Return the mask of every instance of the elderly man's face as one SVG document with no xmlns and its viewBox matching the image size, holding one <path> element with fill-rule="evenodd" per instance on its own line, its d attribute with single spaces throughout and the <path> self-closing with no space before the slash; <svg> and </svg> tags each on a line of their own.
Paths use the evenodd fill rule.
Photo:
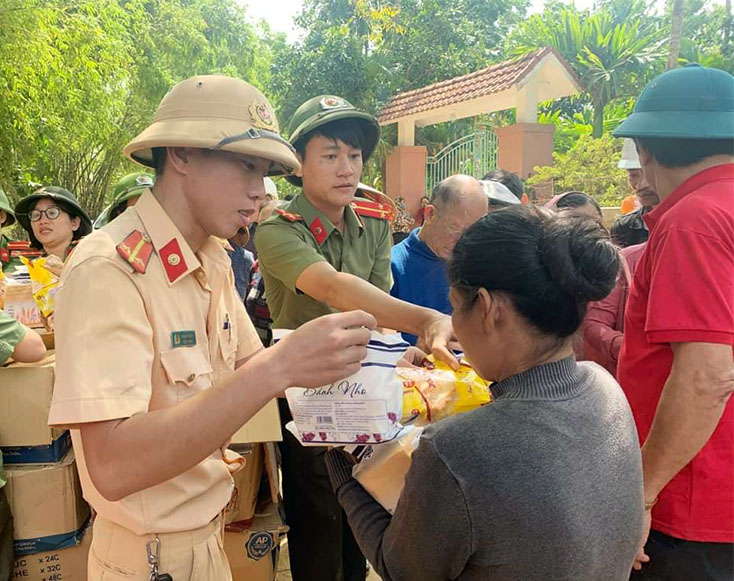
<svg viewBox="0 0 734 581">
<path fill-rule="evenodd" d="M 456 244 L 464 231 L 476 221 L 487 213 L 487 199 L 480 185 L 479 195 L 464 197 L 442 209 L 430 204 L 426 208 L 426 221 L 430 234 L 426 242 L 434 253 L 441 258 L 449 259 Z"/>
</svg>

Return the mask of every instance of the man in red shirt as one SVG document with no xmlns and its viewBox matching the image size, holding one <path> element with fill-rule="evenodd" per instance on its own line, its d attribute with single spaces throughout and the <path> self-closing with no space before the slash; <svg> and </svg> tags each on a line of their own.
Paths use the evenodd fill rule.
<svg viewBox="0 0 734 581">
<path fill-rule="evenodd" d="M 645 174 L 662 201 L 658 207 L 643 217 L 652 233 L 634 275 L 625 321 L 625 332 L 617 376 L 627 395 L 635 417 L 642 448 L 646 523 L 651 526 L 635 563 L 632 579 L 734 579 L 734 403 L 730 397 L 734 387 L 734 180 L 734 77 L 723 71 L 694 65 L 666 72 L 652 81 L 641 94 L 633 113 L 613 134 L 634 138 Z"/>
</svg>

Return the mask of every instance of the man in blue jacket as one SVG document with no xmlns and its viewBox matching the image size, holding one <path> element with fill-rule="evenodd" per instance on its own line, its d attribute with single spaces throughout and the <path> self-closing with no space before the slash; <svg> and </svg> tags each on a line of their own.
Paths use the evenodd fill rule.
<svg viewBox="0 0 734 581">
<path fill-rule="evenodd" d="M 424 221 L 421 227 L 412 231 L 408 237 L 391 250 L 391 266 L 393 281 L 391 295 L 404 301 L 450 314 L 451 309 L 448 297 L 449 286 L 446 275 L 446 261 L 450 256 L 457 241 L 465 230 L 488 211 L 488 199 L 480 182 L 468 175 L 456 175 L 445 179 L 435 186 L 428 204 L 425 208 Z M 403 333 L 403 337 L 413 345 L 416 341 L 416 336 Z"/>
</svg>

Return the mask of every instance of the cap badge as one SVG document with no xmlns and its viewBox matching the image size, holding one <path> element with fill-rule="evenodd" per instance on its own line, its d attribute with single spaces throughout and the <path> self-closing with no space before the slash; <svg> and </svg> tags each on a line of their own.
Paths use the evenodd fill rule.
<svg viewBox="0 0 734 581">
<path fill-rule="evenodd" d="M 257 128 L 267 130 L 278 132 L 278 126 L 275 114 L 274 112 L 267 104 L 258 102 L 252 102 L 249 106 L 249 112 L 251 117 L 252 125 Z"/>
<path fill-rule="evenodd" d="M 140 186 L 153 186 L 153 182 L 151 178 L 148 176 L 137 176 L 135 180 L 137 185 Z"/>
<path fill-rule="evenodd" d="M 323 110 L 327 110 L 347 107 L 347 103 L 342 98 L 334 96 L 328 96 L 320 99 L 320 105 Z"/>
</svg>

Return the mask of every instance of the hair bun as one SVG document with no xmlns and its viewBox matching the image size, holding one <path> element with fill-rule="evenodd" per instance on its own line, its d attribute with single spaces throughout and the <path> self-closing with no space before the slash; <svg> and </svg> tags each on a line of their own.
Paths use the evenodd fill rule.
<svg viewBox="0 0 734 581">
<path fill-rule="evenodd" d="M 547 224 L 538 240 L 538 257 L 551 279 L 556 285 L 561 293 L 588 301 L 599 300 L 607 296 L 614 287 L 620 265 L 620 259 L 618 251 L 611 241 L 607 232 L 598 224 L 591 219 L 581 216 L 566 214 L 555 214 L 547 217 Z"/>
</svg>

